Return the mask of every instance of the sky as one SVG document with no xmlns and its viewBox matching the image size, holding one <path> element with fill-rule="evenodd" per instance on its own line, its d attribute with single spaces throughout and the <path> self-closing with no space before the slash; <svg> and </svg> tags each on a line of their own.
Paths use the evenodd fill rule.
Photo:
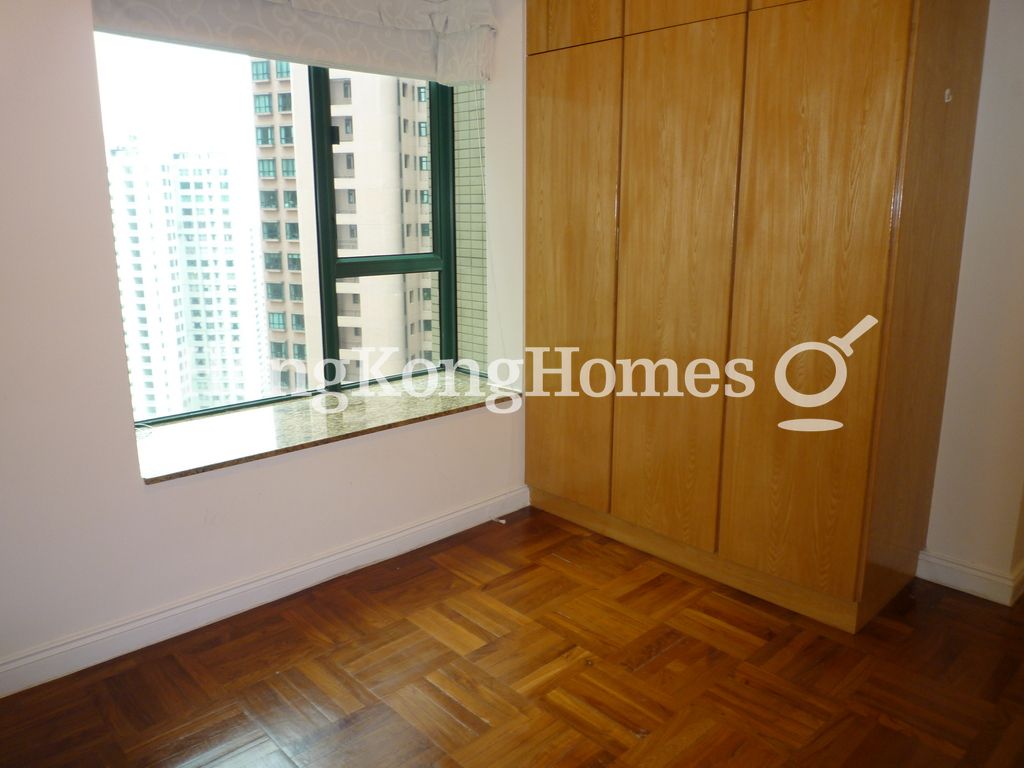
<svg viewBox="0 0 1024 768">
<path fill-rule="evenodd" d="M 237 154 L 244 149 L 246 157 L 254 157 L 252 83 L 250 60 L 247 56 L 96 32 L 95 39 L 104 129 L 108 146 L 123 144 L 133 134 L 150 149 L 174 151 L 216 151 Z"/>
</svg>

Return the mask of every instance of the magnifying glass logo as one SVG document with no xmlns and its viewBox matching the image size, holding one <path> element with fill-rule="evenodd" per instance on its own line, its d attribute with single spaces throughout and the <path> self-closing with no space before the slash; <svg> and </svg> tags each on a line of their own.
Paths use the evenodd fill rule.
<svg viewBox="0 0 1024 768">
<path fill-rule="evenodd" d="M 853 354 L 852 344 L 879 322 L 873 315 L 866 315 L 855 327 L 842 337 L 829 337 L 828 344 L 820 342 L 805 342 L 788 349 L 778 361 L 775 371 L 775 384 L 780 394 L 790 403 L 799 407 L 810 408 L 819 407 L 830 402 L 841 393 L 847 380 L 847 368 L 846 359 Z M 797 355 L 810 351 L 823 353 L 831 359 L 835 369 L 835 375 L 830 385 L 821 391 L 813 394 L 803 394 L 790 385 L 787 376 L 788 366 Z M 782 421 L 777 426 L 789 431 L 810 432 L 832 431 L 844 427 L 842 422 L 826 419 L 806 418 Z"/>
</svg>

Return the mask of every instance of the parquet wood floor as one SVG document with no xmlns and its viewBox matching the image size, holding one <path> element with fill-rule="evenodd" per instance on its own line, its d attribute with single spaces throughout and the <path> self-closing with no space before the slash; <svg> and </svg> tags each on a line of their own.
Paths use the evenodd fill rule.
<svg viewBox="0 0 1024 768">
<path fill-rule="evenodd" d="M 65 678 L 0 700 L 0 766 L 198 766 L 283 768 L 355 766 L 465 768 L 654 768 L 662 766 L 1024 766 L 1024 606 L 1009 609 L 920 581 L 856 636 L 846 635 L 539 512 L 526 510 L 422 549 Z"/>
</svg>

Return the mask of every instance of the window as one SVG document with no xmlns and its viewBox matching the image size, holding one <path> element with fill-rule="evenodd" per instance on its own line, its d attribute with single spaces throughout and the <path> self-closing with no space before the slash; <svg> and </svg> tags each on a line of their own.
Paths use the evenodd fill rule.
<svg viewBox="0 0 1024 768">
<path fill-rule="evenodd" d="M 260 60 L 251 62 L 252 79 L 255 81 L 264 81 L 269 80 L 270 76 L 269 67 L 269 62 L 265 60 Z"/>
<path fill-rule="evenodd" d="M 344 357 L 389 345 L 388 340 L 403 344 L 410 321 L 417 331 L 397 359 L 454 357 L 455 312 L 440 312 L 441 301 L 454 311 L 453 178 L 438 180 L 443 192 L 432 191 L 439 168 L 454 176 L 452 89 L 400 78 L 310 68 L 307 88 L 293 92 L 257 84 L 291 77 L 291 64 L 224 53 L 235 58 L 232 67 L 240 90 L 228 92 L 221 77 L 183 78 L 179 90 L 160 92 L 165 103 L 204 104 L 202 113 L 168 114 L 158 138 L 169 147 L 154 163 L 129 148 L 120 162 L 110 157 L 114 218 L 121 228 L 123 303 L 133 330 L 125 333 L 132 361 L 141 361 L 142 327 L 167 340 L 168 352 L 144 352 L 151 357 L 160 400 L 153 413 L 144 404 L 135 418 L 165 418 L 220 405 L 278 396 L 278 365 L 268 367 L 267 360 L 287 360 L 289 354 L 303 361 L 312 351 L 304 342 L 306 332 L 326 358 L 342 358 L 350 379 L 376 369 L 373 360 L 359 367 Z M 321 136 L 334 124 L 342 136 L 354 136 L 354 121 L 360 119 L 361 137 L 372 138 L 358 153 L 312 145 L 308 120 L 270 119 L 274 112 L 309 114 L 323 122 Z M 127 245 L 128 218 L 157 228 L 163 253 L 150 254 L 149 235 L 132 247 L 142 255 L 133 259 Z M 148 298 L 151 278 L 185 309 L 161 313 Z M 145 71 L 146 66 L 181 72 L 195 71 L 195 66 L 169 67 L 165 58 L 139 56 L 120 66 Z M 316 173 L 335 171 L 334 184 L 297 176 L 295 156 L 302 152 Z M 125 94 L 118 113 L 144 115 L 139 92 Z M 151 190 L 132 201 L 124 176 L 130 166 L 136 187 Z M 135 298 L 131 277 L 146 275 L 146 296 Z M 221 167 L 216 158 L 236 155 L 241 167 Z M 394 120 L 410 120 L 404 144 Z M 405 94 L 400 106 L 380 94 Z M 393 126 L 363 137 L 369 126 Z M 306 70 L 296 70 L 296 79 L 305 85 Z M 188 52 L 189 46 L 151 44 Z M 112 147 L 125 147 L 125 138 L 107 143 Z M 197 131 L 195 126 L 216 125 L 213 131 Z M 163 175 L 149 176 L 154 168 L 166 167 Z M 330 228 L 298 222 L 330 222 Z M 139 146 L 154 140 L 140 133 Z M 356 153 L 362 176 L 355 180 Z M 414 237 L 403 237 L 408 224 Z M 173 381 L 161 380 L 171 370 Z"/>
<path fill-rule="evenodd" d="M 276 178 L 276 160 L 272 158 L 270 159 L 258 159 L 258 173 L 261 178 L 267 178 L 271 179 Z"/>
</svg>

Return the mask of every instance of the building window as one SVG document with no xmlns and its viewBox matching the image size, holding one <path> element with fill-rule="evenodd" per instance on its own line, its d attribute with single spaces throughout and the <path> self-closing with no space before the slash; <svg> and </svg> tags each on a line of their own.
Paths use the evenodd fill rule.
<svg viewBox="0 0 1024 768">
<path fill-rule="evenodd" d="M 281 174 L 283 178 L 295 178 L 295 160 L 292 158 L 282 158 L 281 163 Z"/>
<path fill-rule="evenodd" d="M 343 116 L 342 122 L 343 134 L 348 137 L 353 137 L 353 118 L 350 116 Z"/>
<path fill-rule="evenodd" d="M 289 271 L 301 271 L 301 258 L 300 254 L 294 253 L 289 253 L 287 256 L 287 266 Z"/>
<path fill-rule="evenodd" d="M 300 284 L 293 284 L 289 284 L 289 297 L 292 301 L 299 302 L 303 301 L 303 286 Z"/>
<path fill-rule="evenodd" d="M 432 289 L 428 287 L 422 289 L 422 300 L 426 302 L 431 300 L 432 296 Z"/>
<path fill-rule="evenodd" d="M 252 76 L 253 81 L 266 81 L 270 79 L 269 62 L 270 61 L 262 60 L 251 62 Z"/>
<path fill-rule="evenodd" d="M 429 156 L 419 156 L 418 161 L 420 171 L 430 171 L 431 169 Z"/>
<path fill-rule="evenodd" d="M 269 282 L 266 284 L 267 298 L 272 301 L 284 301 L 284 283 L 276 282 Z"/>
<path fill-rule="evenodd" d="M 270 356 L 275 359 L 287 359 L 288 354 L 287 351 L 287 342 L 276 342 L 272 341 L 270 344 Z"/>
<path fill-rule="evenodd" d="M 353 206 L 356 205 L 356 190 L 352 189 L 345 190 L 348 203 Z"/>
<path fill-rule="evenodd" d="M 294 241 L 299 239 L 299 224 L 296 222 L 286 222 L 285 227 L 286 239 L 290 241 Z"/>
<path fill-rule="evenodd" d="M 259 194 L 260 196 L 260 205 L 261 209 L 274 210 L 278 209 L 278 194 L 276 190 L 261 190 Z"/>
<path fill-rule="evenodd" d="M 291 93 L 278 93 L 278 113 L 290 113 L 292 110 L 292 106 Z"/>
<path fill-rule="evenodd" d="M 292 331 L 305 331 L 304 314 L 292 314 Z"/>
<path fill-rule="evenodd" d="M 290 79 L 291 70 L 290 69 L 290 62 L 284 61 L 276 61 L 276 75 L 279 80 Z"/>
<path fill-rule="evenodd" d="M 282 254 L 279 252 L 264 252 L 264 259 L 265 269 L 272 271 L 280 271 L 282 267 Z"/>
<path fill-rule="evenodd" d="M 428 123 L 421 120 L 418 124 L 417 132 L 420 137 L 428 137 Z"/>
<path fill-rule="evenodd" d="M 293 138 L 293 126 L 289 125 L 280 126 L 279 132 L 280 144 L 286 146 L 293 145 L 294 141 Z"/>
<path fill-rule="evenodd" d="M 306 345 L 298 343 L 293 343 L 292 347 L 293 355 L 293 359 L 302 361 L 306 360 Z"/>
<path fill-rule="evenodd" d="M 264 127 L 256 127 L 256 143 L 260 146 L 272 146 L 274 143 L 274 130 L 272 126 L 268 126 Z"/>
<path fill-rule="evenodd" d="M 276 241 L 280 240 L 280 222 L 262 222 L 262 236 L 263 240 L 272 241 Z"/>
<path fill-rule="evenodd" d="M 420 190 L 420 203 L 424 205 L 430 205 L 430 190 Z"/>
<path fill-rule="evenodd" d="M 417 86 L 417 100 L 420 102 L 426 102 L 428 99 L 428 88 L 425 86 Z"/>
<path fill-rule="evenodd" d="M 431 223 L 420 223 L 420 231 L 421 237 L 429 237 L 431 233 Z"/>
<path fill-rule="evenodd" d="M 253 96 L 254 102 L 254 110 L 256 114 L 272 114 L 272 98 L 270 94 L 257 94 Z"/>
<path fill-rule="evenodd" d="M 423 331 L 428 332 L 432 330 L 432 320 L 428 319 L 425 319 L 421 321 Z"/>
<path fill-rule="evenodd" d="M 285 190 L 283 193 L 283 203 L 285 209 L 297 209 L 297 191 L 293 190 Z"/>
<path fill-rule="evenodd" d="M 258 159 L 258 170 L 260 178 L 266 178 L 271 179 L 276 178 L 276 160 L 272 158 L 270 159 Z"/>
<path fill-rule="evenodd" d="M 286 330 L 286 320 L 285 313 L 281 312 L 268 312 L 269 324 L 270 330 L 282 331 Z"/>
</svg>

